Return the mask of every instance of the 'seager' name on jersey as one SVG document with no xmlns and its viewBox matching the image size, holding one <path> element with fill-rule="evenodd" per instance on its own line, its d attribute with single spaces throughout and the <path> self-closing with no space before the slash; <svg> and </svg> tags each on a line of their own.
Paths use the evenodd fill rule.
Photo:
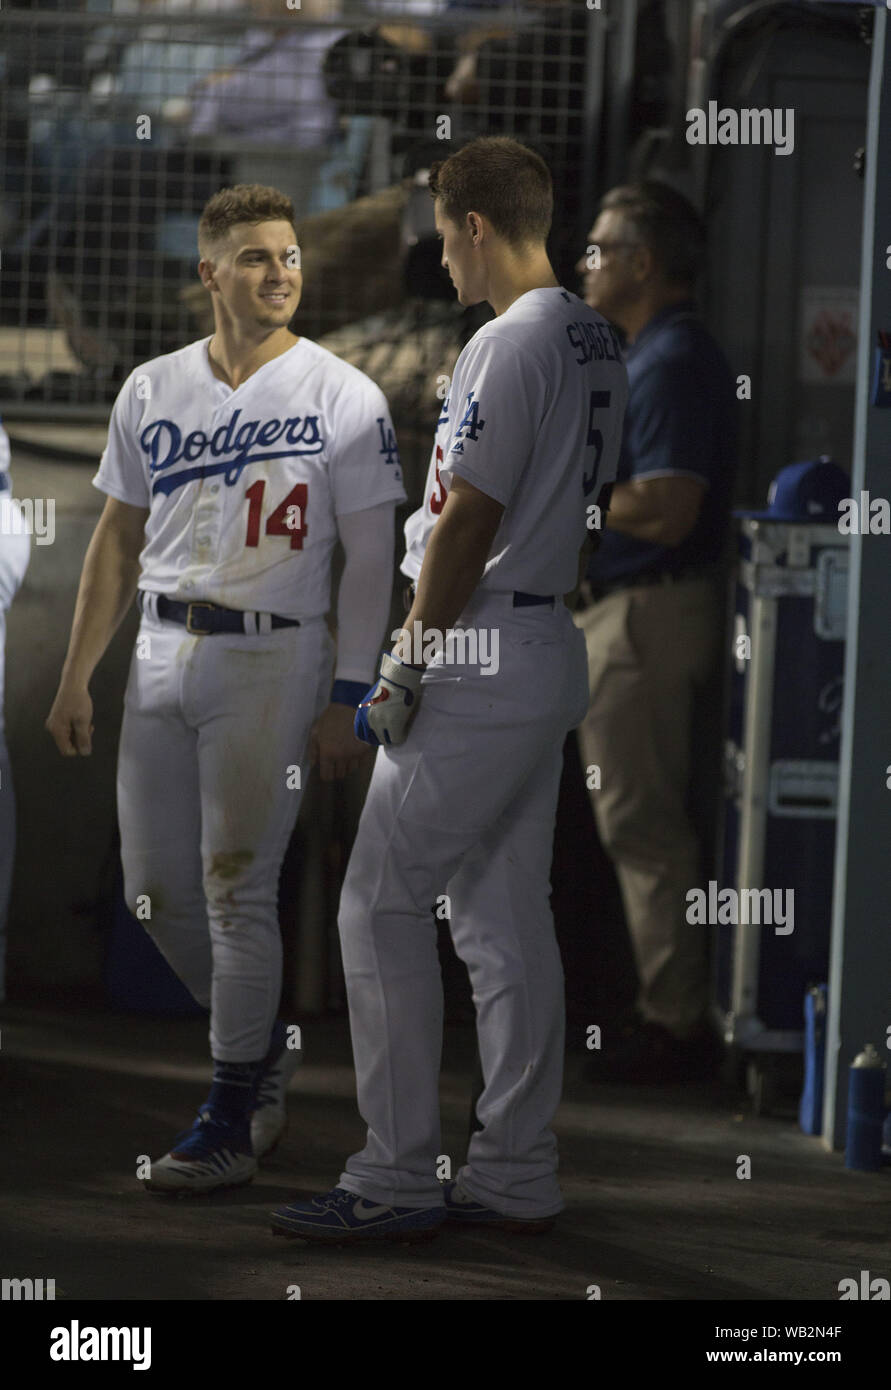
<svg viewBox="0 0 891 1390">
<path fill-rule="evenodd" d="M 614 330 L 602 316 L 564 288 L 535 289 L 519 297 L 503 314 L 481 327 L 460 354 L 437 425 L 423 504 L 405 523 L 406 553 L 401 568 L 413 581 L 418 578 L 429 536 L 444 506 L 452 476 L 457 474 L 505 506 L 505 511 L 479 586 L 483 590 L 561 595 L 576 587 L 578 554 L 587 534 L 588 506 L 616 476 L 628 385 L 622 350 Z"/>
</svg>

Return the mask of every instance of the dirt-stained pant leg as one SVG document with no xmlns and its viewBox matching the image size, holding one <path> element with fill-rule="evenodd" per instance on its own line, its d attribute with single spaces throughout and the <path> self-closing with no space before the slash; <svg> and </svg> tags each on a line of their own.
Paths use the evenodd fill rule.
<svg viewBox="0 0 891 1390">
<path fill-rule="evenodd" d="M 133 657 L 119 761 L 119 809 L 127 900 L 132 903 L 137 893 L 147 892 L 154 905 L 147 926 L 162 951 L 196 998 L 211 1008 L 210 1051 L 219 1060 L 256 1061 L 265 1053 L 281 990 L 281 946 L 276 905 L 280 864 L 298 812 L 300 791 L 292 768 L 301 767 L 301 783 L 310 724 L 326 703 L 330 680 L 331 644 L 323 621 L 255 636 L 190 637 L 183 628 L 144 617 L 141 632 L 151 636 L 150 658 Z"/>
</svg>

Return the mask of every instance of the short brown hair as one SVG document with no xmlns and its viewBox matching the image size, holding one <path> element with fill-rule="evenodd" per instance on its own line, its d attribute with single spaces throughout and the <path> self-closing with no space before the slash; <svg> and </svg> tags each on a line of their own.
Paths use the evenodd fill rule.
<svg viewBox="0 0 891 1390">
<path fill-rule="evenodd" d="M 511 138 L 499 136 L 475 138 L 447 159 L 431 166 L 428 186 L 433 197 L 440 201 L 443 213 L 453 222 L 462 223 L 468 212 L 475 211 L 487 217 L 496 232 L 513 245 L 525 245 L 546 240 L 553 216 L 553 196 L 551 175 L 545 162 L 537 153 Z"/>
<path fill-rule="evenodd" d="M 256 184 L 242 184 L 221 189 L 211 197 L 203 209 L 198 228 L 198 247 L 202 257 L 208 255 L 211 247 L 222 239 L 233 226 L 244 223 L 254 224 L 265 221 L 279 220 L 286 221 L 295 227 L 295 211 L 291 199 L 273 187 Z"/>
<path fill-rule="evenodd" d="M 668 184 L 654 179 L 612 188 L 600 201 L 600 211 L 615 211 L 621 214 L 641 243 L 651 251 L 665 279 L 672 284 L 694 286 L 704 268 L 706 255 L 706 231 L 701 217 L 686 197 Z"/>
</svg>

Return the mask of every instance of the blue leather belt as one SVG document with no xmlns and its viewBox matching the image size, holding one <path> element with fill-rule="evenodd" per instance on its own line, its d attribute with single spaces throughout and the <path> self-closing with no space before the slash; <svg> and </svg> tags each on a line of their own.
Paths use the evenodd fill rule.
<svg viewBox="0 0 891 1390">
<path fill-rule="evenodd" d="M 218 633 L 243 633 L 247 631 L 244 624 L 245 613 L 202 600 L 188 602 L 172 600 L 163 595 L 157 595 L 157 613 L 160 620 L 171 621 L 184 625 L 191 635 L 210 635 Z M 300 621 L 270 614 L 271 629 L 300 626 Z M 139 610 L 144 612 L 144 596 L 141 590 L 138 595 Z"/>
<path fill-rule="evenodd" d="M 513 595 L 513 607 L 524 607 L 542 605 L 546 604 L 553 605 L 555 601 L 554 595 L 545 596 L 522 592 L 523 591 L 515 591 Z"/>
<path fill-rule="evenodd" d="M 513 597 L 513 607 L 525 607 L 549 604 L 553 606 L 555 599 L 553 595 L 543 596 L 514 590 Z M 414 582 L 409 582 L 404 591 L 404 607 L 407 614 L 410 610 L 414 600 L 416 588 Z"/>
</svg>

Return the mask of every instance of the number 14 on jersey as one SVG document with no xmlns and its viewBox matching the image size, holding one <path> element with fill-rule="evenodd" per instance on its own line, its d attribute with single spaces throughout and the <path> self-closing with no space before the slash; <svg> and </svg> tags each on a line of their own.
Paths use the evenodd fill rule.
<svg viewBox="0 0 891 1390">
<path fill-rule="evenodd" d="M 266 519 L 265 534 L 272 536 L 289 536 L 291 549 L 303 549 L 303 539 L 307 532 L 306 515 L 308 487 L 306 483 L 297 483 Z M 259 544 L 260 530 L 266 479 L 259 479 L 244 492 L 249 504 L 245 545 L 255 547 Z"/>
</svg>

